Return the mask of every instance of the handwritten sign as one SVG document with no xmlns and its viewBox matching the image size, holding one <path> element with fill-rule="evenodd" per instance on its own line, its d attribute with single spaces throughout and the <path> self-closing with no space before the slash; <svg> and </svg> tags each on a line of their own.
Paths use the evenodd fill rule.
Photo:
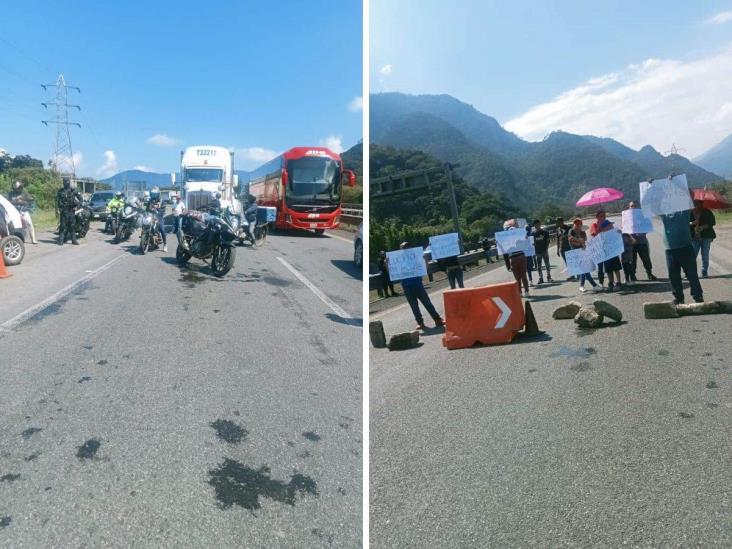
<svg viewBox="0 0 732 549">
<path fill-rule="evenodd" d="M 525 240 L 518 241 L 518 245 L 520 250 L 524 252 L 527 257 L 531 257 L 535 255 L 534 238 L 532 235 Z"/>
<path fill-rule="evenodd" d="M 626 234 L 643 234 L 653 232 L 653 225 L 652 220 L 644 215 L 643 210 L 635 208 L 622 211 L 622 232 Z"/>
<path fill-rule="evenodd" d="M 693 204 L 689 192 L 687 181 L 685 173 L 671 178 L 655 180 L 651 183 L 647 182 L 639 182 L 641 206 L 646 217 L 668 214 L 693 209 Z"/>
<path fill-rule="evenodd" d="M 624 246 L 621 233 L 614 229 L 600 233 L 596 236 L 588 240 L 586 246 L 586 250 L 591 256 L 596 265 L 611 258 L 620 256 L 624 250 Z"/>
<path fill-rule="evenodd" d="M 434 236 L 429 238 L 432 258 L 435 259 L 458 256 L 460 252 L 458 233 L 450 233 Z"/>
<path fill-rule="evenodd" d="M 387 258 L 390 280 L 396 281 L 408 278 L 425 276 L 427 272 L 426 264 L 423 258 L 423 250 L 420 246 L 397 251 L 387 252 Z"/>
<path fill-rule="evenodd" d="M 577 276 L 591 272 L 597 268 L 591 254 L 586 249 L 578 248 L 565 251 L 565 259 L 567 267 L 567 272 L 572 276 Z"/>
<path fill-rule="evenodd" d="M 526 242 L 521 243 L 521 241 L 526 241 L 528 240 L 526 232 L 524 229 L 510 229 L 508 230 L 495 233 L 495 237 L 497 249 L 500 254 L 504 254 L 511 253 L 515 251 L 523 251 L 527 244 Z"/>
</svg>

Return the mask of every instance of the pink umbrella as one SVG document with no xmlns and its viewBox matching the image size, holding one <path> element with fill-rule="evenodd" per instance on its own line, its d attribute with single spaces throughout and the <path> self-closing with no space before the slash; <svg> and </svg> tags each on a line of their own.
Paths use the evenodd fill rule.
<svg viewBox="0 0 732 549">
<path fill-rule="evenodd" d="M 621 199 L 625 196 L 621 191 L 611 188 L 597 188 L 586 193 L 577 201 L 576 206 L 581 207 L 589 206 Z"/>
</svg>

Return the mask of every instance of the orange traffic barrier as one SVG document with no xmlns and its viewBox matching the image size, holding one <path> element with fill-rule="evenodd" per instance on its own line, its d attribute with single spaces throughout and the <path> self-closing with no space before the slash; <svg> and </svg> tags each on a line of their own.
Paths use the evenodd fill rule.
<svg viewBox="0 0 732 549">
<path fill-rule="evenodd" d="M 511 342 L 524 325 L 525 313 L 519 290 L 515 282 L 508 282 L 475 288 L 457 289 L 444 292 L 445 324 L 445 334 L 442 340 L 444 346 L 449 349 L 467 348 L 477 343 L 488 344 L 501 344 Z"/>
<path fill-rule="evenodd" d="M 5 278 L 12 276 L 12 274 L 8 272 L 5 265 L 3 256 L 1 250 L 0 253 L 0 279 Z"/>
</svg>

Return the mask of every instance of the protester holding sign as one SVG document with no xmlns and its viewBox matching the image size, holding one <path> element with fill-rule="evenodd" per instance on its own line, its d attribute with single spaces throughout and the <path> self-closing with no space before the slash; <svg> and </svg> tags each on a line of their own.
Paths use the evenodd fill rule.
<svg viewBox="0 0 732 549">
<path fill-rule="evenodd" d="M 542 228 L 540 220 L 536 219 L 533 223 L 533 229 L 530 235 L 534 238 L 535 257 L 535 261 L 538 274 L 538 284 L 543 284 L 544 282 L 542 275 L 542 262 L 546 268 L 547 278 L 547 282 L 553 282 L 550 271 L 549 254 L 548 249 L 550 237 L 549 232 Z"/>
<path fill-rule="evenodd" d="M 640 255 L 640 257 L 647 275 L 648 280 L 653 281 L 659 280 L 652 274 L 652 264 L 650 254 L 649 243 L 647 237 L 647 233 L 632 233 L 631 235 L 635 242 L 633 249 L 633 274 L 636 275 L 637 269 L 637 260 Z M 631 201 L 628 209 L 641 211 L 637 202 Z"/>
<path fill-rule="evenodd" d="M 520 295 L 523 283 L 524 291 L 524 295 L 529 296 L 529 283 L 527 275 L 527 258 L 526 253 L 514 246 L 508 254 L 507 264 L 515 279 Z M 508 227 L 508 232 L 515 231 L 521 233 L 524 237 L 517 240 L 525 240 L 525 230 L 519 229 L 514 219 L 513 224 Z"/>
<path fill-rule="evenodd" d="M 463 272 L 458 260 L 458 256 L 450 256 L 452 257 L 439 258 L 437 261 L 440 268 L 445 272 L 446 272 L 451 289 L 455 289 L 458 286 L 464 289 L 464 283 Z"/>
<path fill-rule="evenodd" d="M 578 249 L 584 250 L 587 240 L 587 235 L 582 229 L 582 220 L 578 218 L 573 221 L 573 225 L 568 234 L 568 243 L 572 249 L 565 253 L 565 258 L 567 253 L 575 249 L 580 250 Z M 597 284 L 593 278 L 590 271 L 588 271 L 579 275 L 580 286 L 579 287 L 580 292 L 585 292 L 585 287 L 584 286 L 585 282 L 589 282 L 593 289 L 597 288 Z"/>
<path fill-rule="evenodd" d="M 607 273 L 608 279 L 608 286 L 607 291 L 610 292 L 614 291 L 617 280 L 617 287 L 621 286 L 621 274 L 622 266 L 619 256 L 615 256 L 598 263 L 598 276 L 601 286 L 604 278 L 603 271 Z M 599 234 L 614 230 L 614 223 L 606 218 L 606 213 L 603 209 L 596 212 L 596 221 L 590 227 L 590 234 L 596 238 Z"/>
<path fill-rule="evenodd" d="M 695 251 L 695 257 L 698 257 L 700 250 L 702 258 L 702 277 L 706 278 L 708 276 L 709 260 L 709 256 L 711 244 L 716 235 L 713 227 L 716 223 L 714 215 L 710 210 L 703 207 L 703 202 L 695 199 L 691 217 L 692 245 Z"/>
<path fill-rule="evenodd" d="M 686 210 L 660 216 L 664 226 L 664 243 L 667 268 L 675 304 L 684 303 L 683 283 L 681 277 L 682 269 L 689 283 L 692 297 L 695 302 L 703 302 L 703 293 L 698 276 L 696 258 L 692 244 L 691 234 L 689 229 L 691 221 L 690 211 Z"/>
<path fill-rule="evenodd" d="M 421 312 L 419 306 L 419 302 L 421 302 L 435 322 L 436 327 L 440 327 L 445 324 L 431 301 L 422 282 L 422 276 L 416 276 L 412 277 L 401 279 L 403 291 L 412 311 L 417 324 L 416 329 L 421 330 L 427 329 Z M 404 242 L 400 246 L 400 250 L 408 250 L 408 243 Z M 419 260 L 422 261 L 420 248 Z M 394 272 L 390 263 L 389 269 Z"/>
<path fill-rule="evenodd" d="M 394 288 L 393 282 L 391 280 L 389 274 L 386 252 L 382 250 L 380 251 L 377 259 L 377 263 L 379 270 L 381 273 L 381 282 L 382 286 L 381 290 L 385 297 L 389 297 L 389 290 L 391 290 L 391 295 L 396 296 L 398 295 Z"/>
</svg>

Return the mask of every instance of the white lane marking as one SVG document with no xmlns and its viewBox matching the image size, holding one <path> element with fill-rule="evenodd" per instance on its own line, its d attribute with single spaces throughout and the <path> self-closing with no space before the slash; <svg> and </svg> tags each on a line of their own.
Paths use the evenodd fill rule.
<svg viewBox="0 0 732 549">
<path fill-rule="evenodd" d="M 345 242 L 351 244 L 353 243 L 353 241 L 343 237 L 332 234 L 325 233 L 330 238 L 334 238 Z"/>
<path fill-rule="evenodd" d="M 504 327 L 512 313 L 511 308 L 499 297 L 493 297 L 491 298 L 494 302 L 501 310 L 501 315 L 498 320 L 495 326 L 496 330 Z"/>
<path fill-rule="evenodd" d="M 128 254 L 124 254 L 114 258 L 100 267 L 90 272 L 83 277 L 69 285 L 63 288 L 44 300 L 20 313 L 14 317 L 0 325 L 0 331 L 8 331 L 25 322 L 44 309 L 62 299 L 80 287 L 93 279 L 108 269 L 118 261 Z"/>
<path fill-rule="evenodd" d="M 353 326 L 360 327 L 355 319 L 333 301 L 301 273 L 281 257 L 277 257 L 277 260 L 281 262 L 294 276 L 304 284 L 322 301 L 348 324 Z"/>
</svg>

